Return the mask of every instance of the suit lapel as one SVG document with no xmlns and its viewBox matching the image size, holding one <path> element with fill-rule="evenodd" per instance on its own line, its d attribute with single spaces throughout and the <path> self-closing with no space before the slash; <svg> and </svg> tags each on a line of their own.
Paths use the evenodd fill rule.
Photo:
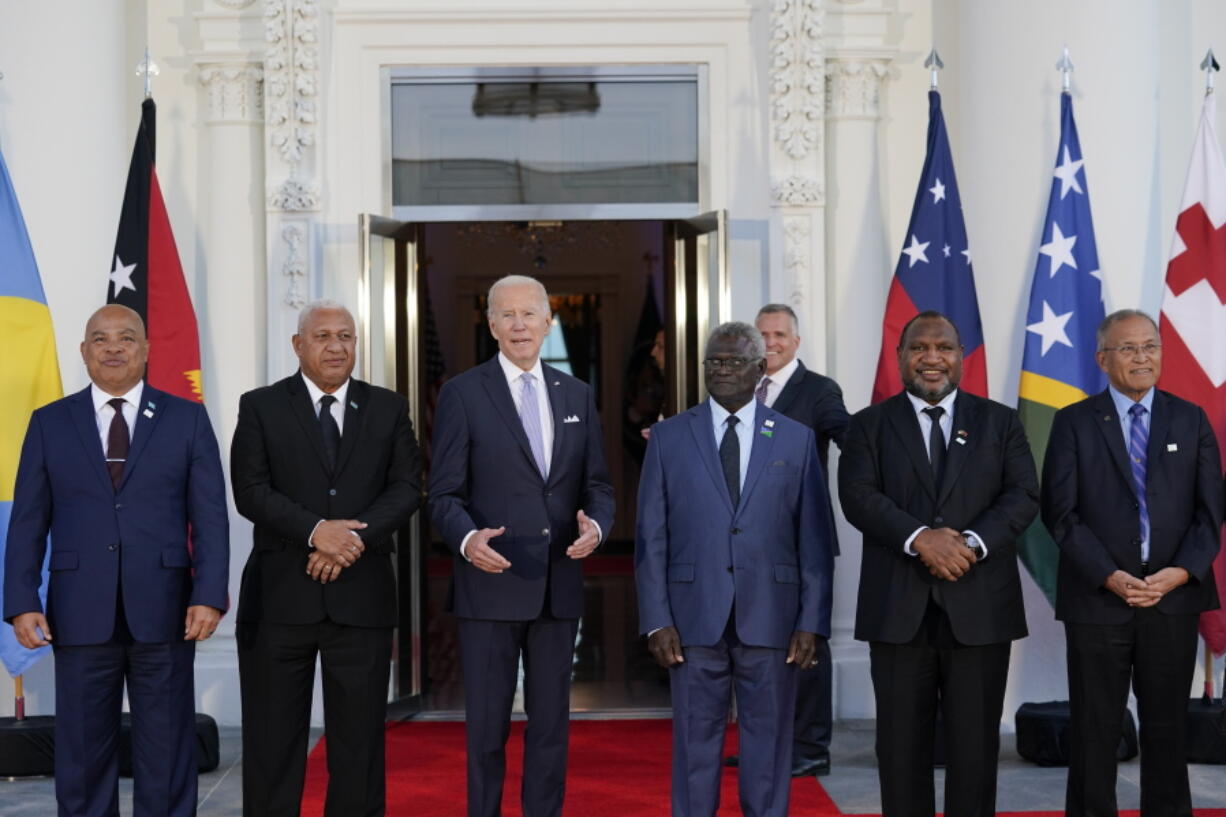
<svg viewBox="0 0 1226 817">
<path fill-rule="evenodd" d="M 297 419 L 325 471 L 330 472 L 332 467 L 325 454 L 319 421 L 309 394 L 302 379 L 303 375 L 299 372 L 284 380 L 285 394 L 291 408 L 291 412 Z"/>
<path fill-rule="evenodd" d="M 1094 398 L 1095 422 L 1105 439 L 1105 443 L 1117 468 L 1127 487 L 1135 493 L 1127 451 L 1122 432 L 1120 420 L 1108 388 Z"/>
<path fill-rule="evenodd" d="M 340 474 L 356 445 L 357 439 L 361 434 L 366 418 L 366 403 L 369 396 L 369 388 L 366 383 L 350 378 L 344 410 L 344 421 L 335 470 L 335 474 Z M 320 429 L 320 442 L 322 447 L 322 429 Z"/>
<path fill-rule="evenodd" d="M 976 448 L 979 440 L 979 403 L 961 390 L 955 400 L 951 438 L 947 443 L 947 455 L 943 480 L 939 493 L 938 505 L 944 504 L 963 467 Z"/>
<path fill-rule="evenodd" d="M 708 399 L 687 411 L 687 418 L 699 454 L 728 510 L 735 513 L 718 458 L 718 452 L 715 444 L 711 410 Z"/>
<path fill-rule="evenodd" d="M 155 427 L 165 410 L 166 394 L 151 387 L 146 383 L 142 391 L 140 402 L 137 407 L 137 413 L 132 442 L 124 467 L 120 490 L 126 485 L 135 469 L 137 462 L 147 443 Z"/>
<path fill-rule="evenodd" d="M 530 464 L 534 473 L 540 475 L 525 432 L 512 398 L 507 381 L 497 355 L 485 364 L 482 372 L 485 389 L 493 405 L 501 417 Z M 555 437 L 557 431 L 555 426 Z"/>
<path fill-rule="evenodd" d="M 86 387 L 83 391 L 76 393 L 70 401 L 70 414 L 87 454 L 86 458 L 92 465 L 94 471 L 103 482 L 108 491 L 113 489 L 110 475 L 105 463 L 105 454 L 103 450 L 92 400 L 90 387 Z"/>
<path fill-rule="evenodd" d="M 553 420 L 553 436 L 549 468 L 550 478 L 559 470 L 555 467 L 562 461 L 560 453 L 563 441 L 562 429 L 565 416 L 565 392 L 560 374 L 551 367 L 542 364 L 542 374 L 545 381 L 544 387 L 548 395 L 550 410 Z"/>
<path fill-rule="evenodd" d="M 889 421 L 901 443 L 924 487 L 934 501 L 937 497 L 937 491 L 927 450 L 920 425 L 912 405 L 904 391 L 889 399 L 885 412 Z"/>
<path fill-rule="evenodd" d="M 1147 459 L 1146 465 L 1147 483 L 1152 484 L 1152 476 L 1155 472 L 1155 468 L 1160 464 L 1170 427 L 1170 416 L 1168 400 L 1163 394 L 1155 389 L 1150 420 L 1149 436 L 1146 455 Z"/>
<path fill-rule="evenodd" d="M 771 407 L 777 413 L 784 414 L 801 391 L 802 384 L 806 371 L 804 364 L 798 361 L 797 366 Z"/>
<path fill-rule="evenodd" d="M 758 402 L 752 428 L 750 459 L 748 465 L 745 481 L 741 493 L 741 501 L 739 507 L 746 507 L 746 503 L 764 468 L 765 464 L 769 461 L 774 441 L 774 434 L 767 435 L 761 432 L 772 430 L 765 426 L 765 421 L 778 413 Z"/>
</svg>

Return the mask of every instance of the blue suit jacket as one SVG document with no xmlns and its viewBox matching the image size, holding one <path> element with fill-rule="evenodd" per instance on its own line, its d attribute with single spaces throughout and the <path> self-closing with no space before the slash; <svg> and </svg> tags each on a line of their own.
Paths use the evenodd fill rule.
<svg viewBox="0 0 1226 817">
<path fill-rule="evenodd" d="M 614 498 L 604 459 L 600 420 L 588 385 L 545 364 L 543 369 L 553 420 L 554 438 L 548 479 L 541 478 L 497 356 L 448 381 L 441 390 L 435 417 L 429 503 L 432 520 L 455 555 L 453 610 L 459 617 L 514 621 L 535 619 L 547 608 L 557 618 L 578 618 L 583 613 L 582 562 L 566 557 L 566 550 L 577 537 L 577 511 L 582 508 L 607 537 L 613 526 Z M 506 526 L 506 532 L 489 543 L 513 565 L 500 575 L 482 572 L 459 555 L 460 545 L 471 530 Z"/>
<path fill-rule="evenodd" d="M 50 533 L 50 577 L 46 612 L 56 646 L 76 646 L 104 643 L 112 637 L 120 586 L 129 629 L 137 642 L 155 643 L 182 640 L 187 606 L 204 605 L 226 610 L 229 569 L 228 516 L 217 442 L 204 407 L 144 385 L 130 450 L 119 491 L 114 490 L 105 462 L 89 388 L 39 408 L 31 418 L 21 455 L 7 540 L 3 614 L 6 621 L 22 613 L 43 611 L 38 595 L 45 552 Z M 190 525 L 192 549 L 187 546 Z"/>
<path fill-rule="evenodd" d="M 713 646 L 722 636 L 735 600 L 736 634 L 745 645 L 786 649 L 794 630 L 829 636 L 833 561 L 833 533 L 826 492 L 812 430 L 761 404 L 757 406 L 749 464 L 738 506 L 733 509 L 719 460 L 709 402 L 704 402 L 653 427 L 639 486 L 635 570 L 642 633 L 670 625 L 678 629 L 683 646 Z"/>
</svg>

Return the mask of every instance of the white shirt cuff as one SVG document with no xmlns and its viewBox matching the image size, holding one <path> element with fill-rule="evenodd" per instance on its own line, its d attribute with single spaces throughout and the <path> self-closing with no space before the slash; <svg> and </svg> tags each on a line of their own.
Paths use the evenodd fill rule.
<svg viewBox="0 0 1226 817">
<path fill-rule="evenodd" d="M 478 531 L 474 529 L 463 538 L 460 547 L 460 555 L 467 561 L 471 562 L 471 560 L 466 553 L 466 548 L 467 544 L 473 535 L 475 535 Z"/>
<path fill-rule="evenodd" d="M 315 533 L 320 525 L 324 523 L 325 519 L 320 519 L 313 528 L 311 532 L 308 536 L 307 545 L 309 549 L 315 549 L 312 541 Z"/>
<path fill-rule="evenodd" d="M 598 546 L 602 543 L 604 538 L 603 533 L 601 527 L 597 521 L 588 517 L 596 529 L 598 534 L 598 540 L 597 544 Z"/>
<path fill-rule="evenodd" d="M 916 529 L 907 539 L 904 544 L 904 553 L 910 556 L 918 556 L 912 546 L 914 541 L 918 536 L 922 532 L 929 529 L 926 525 Z"/>
</svg>

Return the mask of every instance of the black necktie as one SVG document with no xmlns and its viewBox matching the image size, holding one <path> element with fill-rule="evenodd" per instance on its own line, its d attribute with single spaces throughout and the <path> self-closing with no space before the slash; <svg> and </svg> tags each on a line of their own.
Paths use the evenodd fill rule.
<svg viewBox="0 0 1226 817">
<path fill-rule="evenodd" d="M 333 395 L 325 395 L 320 398 L 319 420 L 322 434 L 325 453 L 329 467 L 334 468 L 336 464 L 340 440 L 340 431 L 330 408 L 337 400 Z"/>
<path fill-rule="evenodd" d="M 123 414 L 124 398 L 114 398 L 107 402 L 114 410 L 114 415 L 108 431 L 106 457 L 108 470 L 110 474 L 114 489 L 118 491 L 123 477 L 124 469 L 130 446 L 129 428 Z"/>
<path fill-rule="evenodd" d="M 734 508 L 738 505 L 740 494 L 740 447 L 735 427 L 740 420 L 734 415 L 730 415 L 725 422 L 727 427 L 722 439 L 719 450 L 720 459 L 731 501 Z"/>
<path fill-rule="evenodd" d="M 931 421 L 931 429 L 928 440 L 930 461 L 936 486 L 939 490 L 942 483 L 947 450 L 945 437 L 941 427 L 940 420 L 945 412 L 944 407 L 937 406 L 923 409 L 924 413 L 928 415 Z"/>
</svg>

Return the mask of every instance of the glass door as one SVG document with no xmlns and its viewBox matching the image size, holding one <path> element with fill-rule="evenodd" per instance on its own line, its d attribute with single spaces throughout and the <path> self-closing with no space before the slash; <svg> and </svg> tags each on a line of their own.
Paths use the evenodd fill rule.
<svg viewBox="0 0 1226 817">
<path fill-rule="evenodd" d="M 674 220 L 668 223 L 672 246 L 668 258 L 667 310 L 671 319 L 666 327 L 667 356 L 672 373 L 668 415 L 676 414 L 706 398 L 700 355 L 708 334 L 715 326 L 730 319 L 731 297 L 727 261 L 727 214 L 725 210 L 715 210 L 691 218 Z"/>
</svg>

